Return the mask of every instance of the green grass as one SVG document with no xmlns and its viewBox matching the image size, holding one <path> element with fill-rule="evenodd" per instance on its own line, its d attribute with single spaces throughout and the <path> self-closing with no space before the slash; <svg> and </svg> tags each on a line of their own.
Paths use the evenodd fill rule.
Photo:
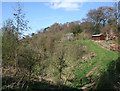
<svg viewBox="0 0 120 91">
<path fill-rule="evenodd" d="M 90 50 L 91 51 L 95 53 L 97 55 L 91 60 L 89 60 L 85 62 L 81 63 L 81 62 L 77 65 L 75 70 L 74 72 L 77 80 L 75 81 L 74 82 L 72 85 L 74 87 L 80 88 L 79 84 L 79 80 L 83 78 L 85 78 L 86 74 L 90 72 L 94 67 L 97 67 L 90 75 L 94 81 L 98 81 L 97 80 L 100 76 L 102 74 L 98 75 L 94 74 L 97 72 L 97 74 L 102 72 L 106 72 L 107 70 L 108 64 L 114 60 L 117 60 L 118 56 L 118 53 L 116 52 L 114 52 L 110 50 L 109 51 L 104 48 L 101 47 L 93 42 L 94 41 L 88 40 L 78 40 L 73 43 L 75 44 L 79 44 L 77 45 L 81 44 L 87 46 Z M 84 82 L 83 83 L 84 86 L 86 84 L 90 82 L 85 80 L 87 79 L 83 79 Z M 68 44 L 70 44 L 69 42 Z"/>
<path fill-rule="evenodd" d="M 43 61 L 42 62 L 41 64 L 45 66 L 44 70 L 40 72 L 46 72 L 48 78 L 51 78 L 51 76 L 54 81 L 58 81 L 56 80 L 58 77 L 58 73 L 53 75 L 54 69 L 56 73 L 56 70 L 58 69 L 54 68 L 53 62 L 54 62 L 58 61 L 56 59 L 59 54 L 60 50 L 64 49 L 66 55 L 64 55 L 64 59 L 67 61 L 66 63 L 69 68 L 70 69 L 64 69 L 63 74 L 65 77 L 69 74 L 73 72 L 72 76 L 76 75 L 75 76 L 74 79 L 71 80 L 71 85 L 68 86 L 70 87 L 80 89 L 81 89 L 81 87 L 89 83 L 92 83 L 86 78 L 86 74 L 88 74 L 93 68 L 97 67 L 90 75 L 94 81 L 98 83 L 98 79 L 100 78 L 103 73 L 103 72 L 107 72 L 108 68 L 108 65 L 113 61 L 117 60 L 118 56 L 118 53 L 113 51 L 109 51 L 104 48 L 101 47 L 93 42 L 94 41 L 88 40 L 79 40 L 75 41 L 70 41 L 58 43 L 55 46 L 56 50 L 54 50 L 54 53 L 58 53 L 51 56 L 47 59 Z M 90 52 L 94 52 L 96 56 L 93 59 L 80 62 L 82 61 L 81 60 L 80 58 Z M 42 68 L 36 65 L 36 72 L 39 72 Z M 81 48 L 83 46 L 87 46 L 87 50 L 86 48 L 84 53 L 83 49 L 79 49 L 79 47 Z M 38 88 L 42 87 L 42 85 L 44 84 L 40 83 L 38 84 Z M 81 86 L 80 83 L 80 79 L 82 79 L 83 80 Z M 97 83 L 96 85 L 91 87 L 91 88 L 95 88 L 97 87 Z M 71 67 L 72 65 L 73 67 L 73 68 Z M 36 89 L 36 84 L 35 87 Z M 46 65 L 47 63 L 47 67 Z M 48 83 L 47 85 L 49 85 Z M 54 75 L 56 76 L 53 76 Z M 33 86 L 34 88 L 34 85 Z"/>
</svg>

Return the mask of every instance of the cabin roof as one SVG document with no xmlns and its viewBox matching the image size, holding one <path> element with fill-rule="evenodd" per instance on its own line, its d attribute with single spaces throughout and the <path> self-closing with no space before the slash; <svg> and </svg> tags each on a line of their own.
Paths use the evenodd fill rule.
<svg viewBox="0 0 120 91">
<path fill-rule="evenodd" d="M 99 37 L 103 34 L 95 34 L 97 35 L 92 35 L 92 37 Z"/>
</svg>

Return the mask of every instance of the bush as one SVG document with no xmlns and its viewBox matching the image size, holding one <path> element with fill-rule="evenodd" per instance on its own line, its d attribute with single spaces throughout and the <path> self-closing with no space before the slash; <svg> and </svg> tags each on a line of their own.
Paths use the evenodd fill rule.
<svg viewBox="0 0 120 91">
<path fill-rule="evenodd" d="M 81 40 L 86 40 L 90 39 L 92 35 L 89 33 L 87 33 L 83 31 L 83 32 L 78 35 L 78 39 Z"/>
<path fill-rule="evenodd" d="M 118 44 L 118 41 L 112 41 L 113 44 Z"/>
</svg>

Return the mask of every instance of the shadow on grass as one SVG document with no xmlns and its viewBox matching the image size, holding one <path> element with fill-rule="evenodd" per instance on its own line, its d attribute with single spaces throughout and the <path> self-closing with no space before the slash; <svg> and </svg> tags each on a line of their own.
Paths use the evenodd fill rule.
<svg viewBox="0 0 120 91">
<path fill-rule="evenodd" d="M 113 90 L 117 89 L 118 90 L 119 89 L 120 91 L 120 55 L 117 60 L 114 60 L 111 62 L 110 63 L 108 66 L 108 67 L 107 71 L 103 73 L 103 74 L 100 78 L 99 82 L 96 89 L 101 90 L 101 89 L 105 90 L 106 89 Z"/>
<path fill-rule="evenodd" d="M 22 80 L 19 86 L 15 86 L 11 88 L 12 87 L 4 87 L 16 82 L 15 78 L 13 78 L 6 76 L 8 77 L 3 77 L 2 80 L 2 91 L 12 91 L 10 90 L 15 91 L 31 91 L 38 90 L 36 91 L 46 90 L 55 91 L 59 90 L 60 91 L 69 90 L 76 91 L 77 89 L 76 88 L 72 88 L 62 85 L 53 85 L 52 83 L 52 86 L 49 82 L 45 81 L 40 82 L 38 81 L 25 81 L 24 79 L 24 82 Z M 24 84 L 25 83 L 23 87 L 22 88 L 23 82 Z"/>
</svg>

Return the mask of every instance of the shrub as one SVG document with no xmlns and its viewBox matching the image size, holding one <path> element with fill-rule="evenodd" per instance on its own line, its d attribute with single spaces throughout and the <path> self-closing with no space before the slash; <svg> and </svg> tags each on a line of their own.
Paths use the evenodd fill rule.
<svg viewBox="0 0 120 91">
<path fill-rule="evenodd" d="M 78 39 L 81 40 L 86 40 L 90 39 L 92 35 L 89 33 L 87 33 L 83 31 L 83 32 L 78 35 Z"/>
</svg>

